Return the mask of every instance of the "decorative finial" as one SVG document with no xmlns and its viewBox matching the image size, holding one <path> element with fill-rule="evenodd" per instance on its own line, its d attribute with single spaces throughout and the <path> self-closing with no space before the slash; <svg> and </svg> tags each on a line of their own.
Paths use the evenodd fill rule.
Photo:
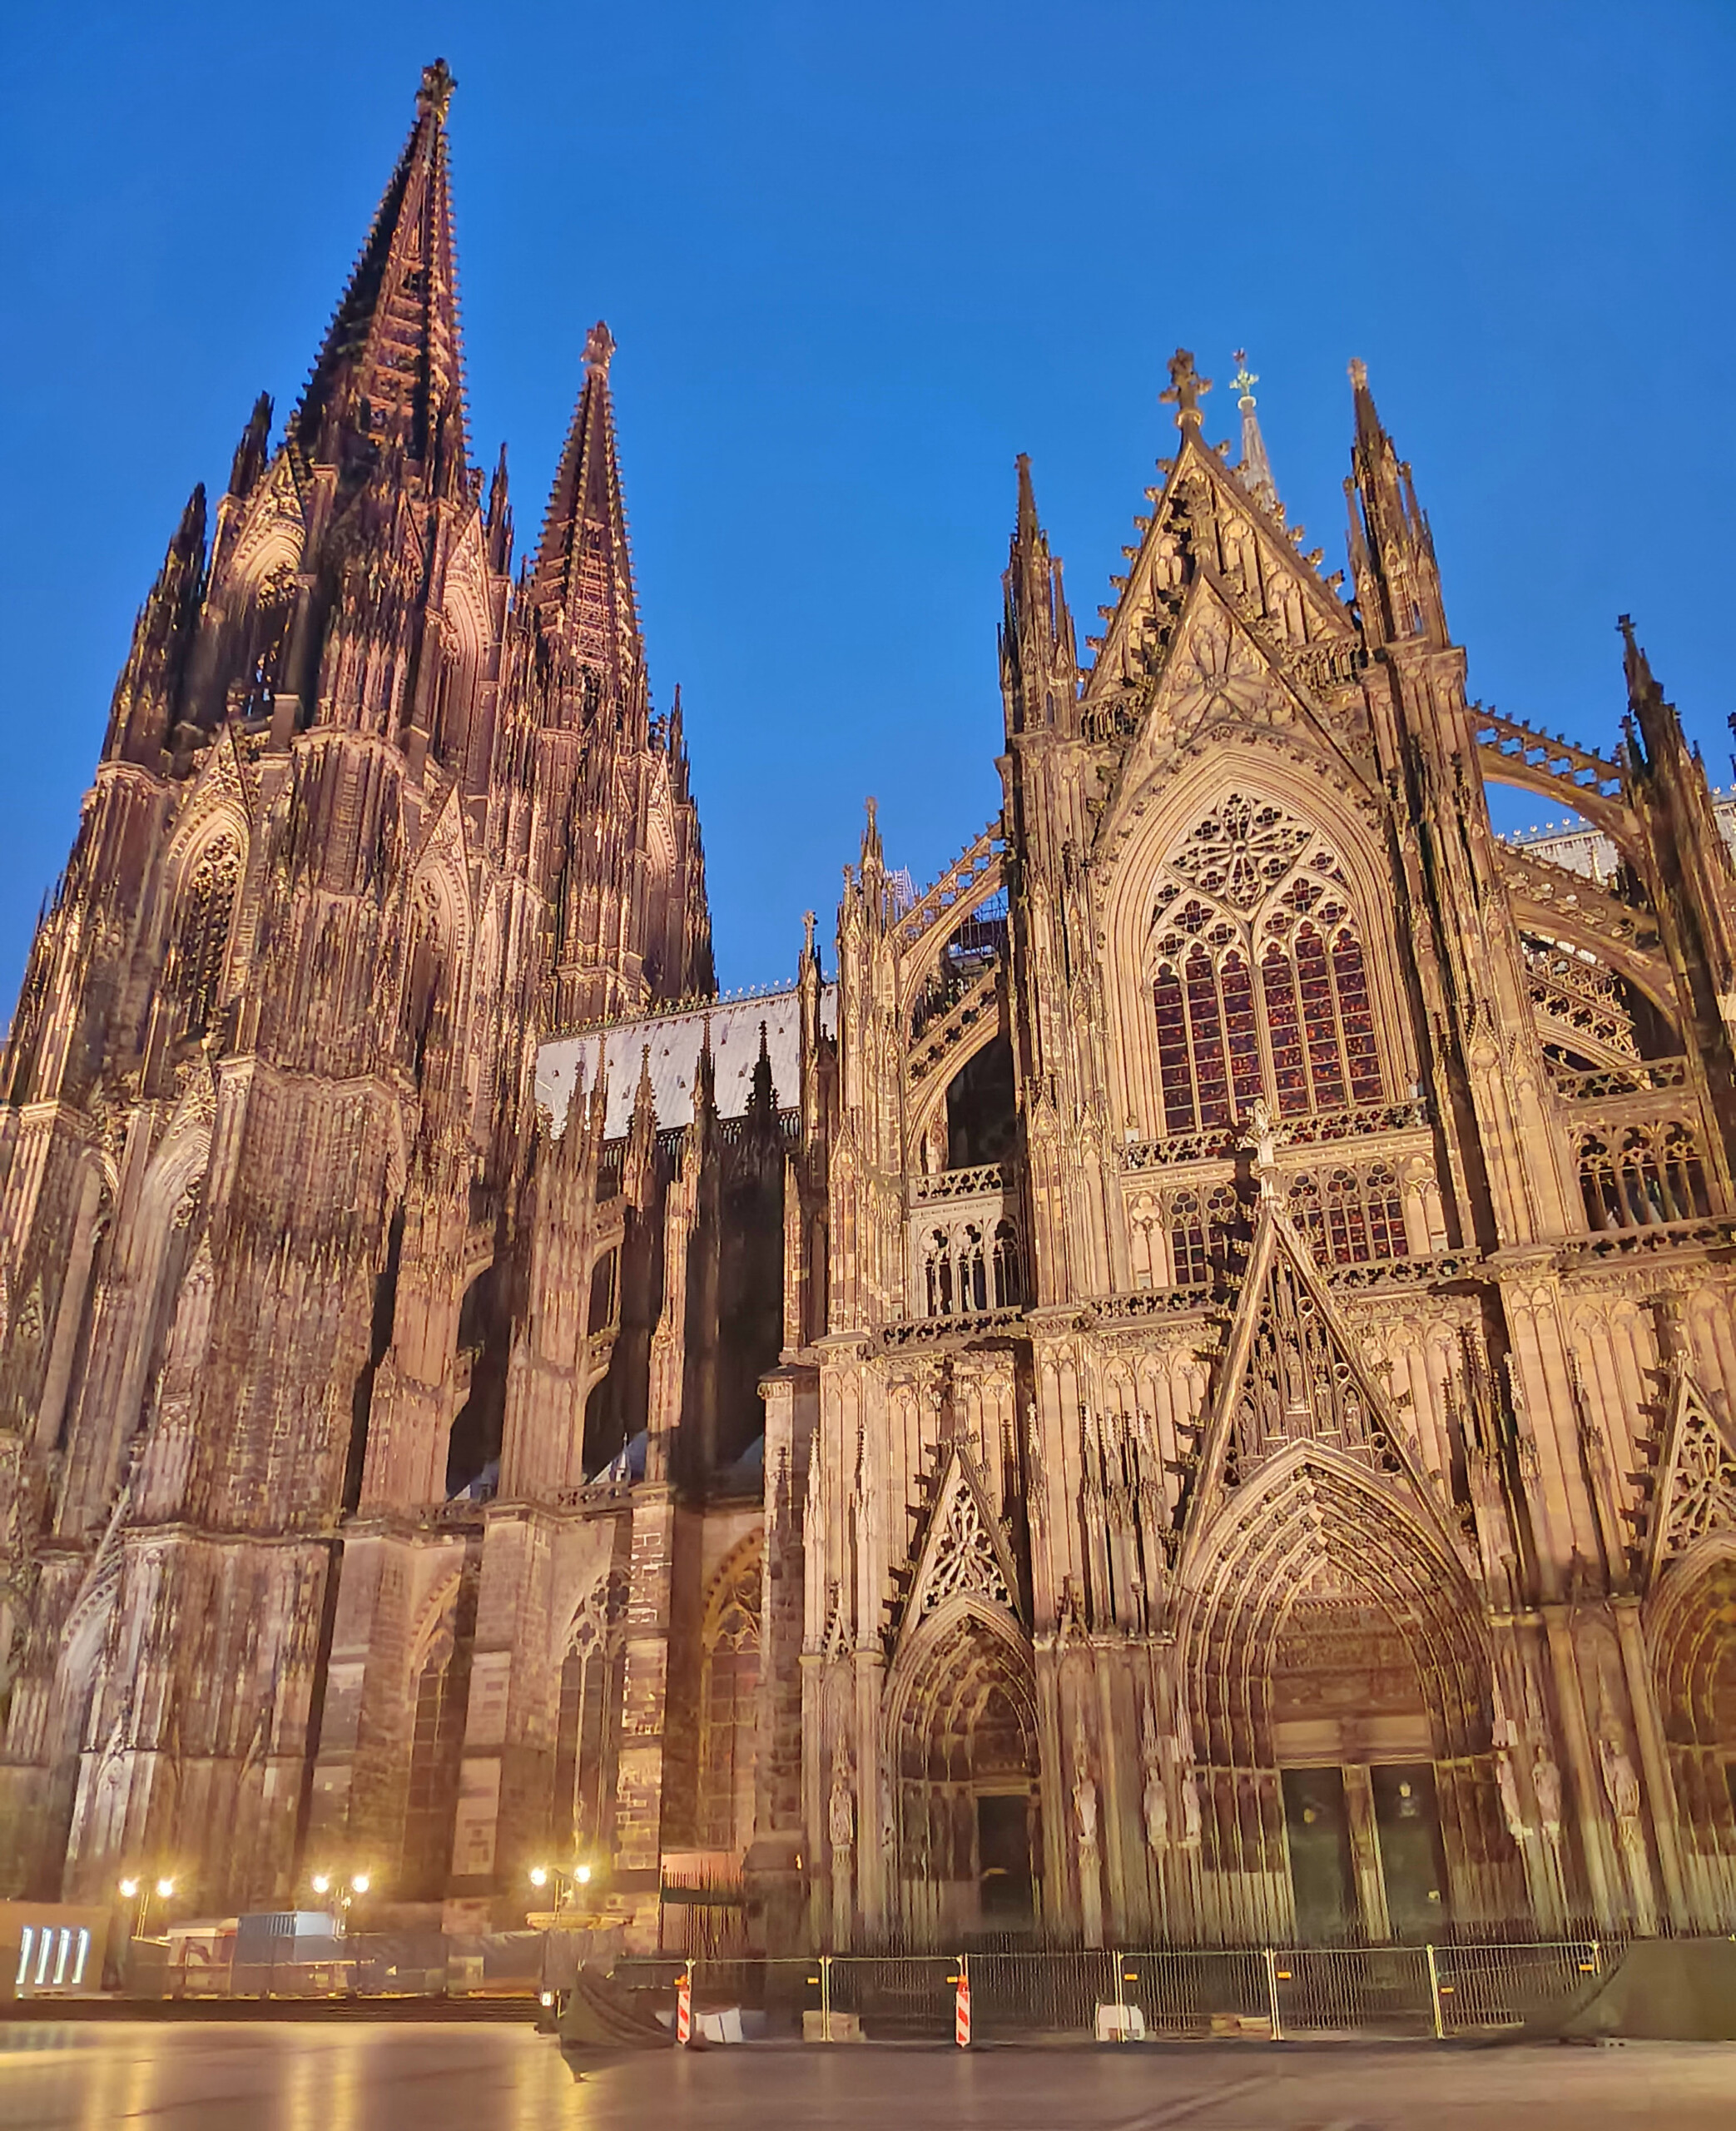
<svg viewBox="0 0 1736 2131">
<path fill-rule="evenodd" d="M 1252 409 L 1255 403 L 1252 388 L 1259 381 L 1258 375 L 1250 372 L 1247 367 L 1246 350 L 1239 349 L 1234 351 L 1233 359 L 1238 366 L 1237 372 L 1232 381 L 1240 395 L 1240 405 L 1243 411 Z"/>
<path fill-rule="evenodd" d="M 1198 375 L 1192 352 L 1178 348 L 1168 365 L 1172 385 L 1160 395 L 1161 402 L 1177 405 L 1177 425 L 1181 428 L 1191 423 L 1197 425 L 1201 419 L 1199 400 L 1212 387 L 1212 380 Z"/>
<path fill-rule="evenodd" d="M 599 320 L 587 334 L 583 360 L 587 371 L 607 378 L 616 344 L 605 321 Z"/>
<path fill-rule="evenodd" d="M 1359 390 L 1366 389 L 1367 385 L 1367 371 L 1366 364 L 1361 358 L 1352 358 L 1349 364 L 1348 373 L 1353 387 Z"/>
<path fill-rule="evenodd" d="M 417 99 L 418 117 L 432 114 L 438 122 L 444 122 L 456 82 L 445 60 L 442 57 L 423 69 Z"/>
</svg>

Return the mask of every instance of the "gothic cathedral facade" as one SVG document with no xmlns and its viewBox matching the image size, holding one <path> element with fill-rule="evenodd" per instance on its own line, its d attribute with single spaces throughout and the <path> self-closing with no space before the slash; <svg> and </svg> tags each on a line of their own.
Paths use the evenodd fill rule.
<svg viewBox="0 0 1736 2131">
<path fill-rule="evenodd" d="M 826 972 L 811 917 L 793 985 L 719 1001 L 680 705 L 653 713 L 617 468 L 608 329 L 596 327 L 536 552 L 515 567 L 504 457 L 489 483 L 468 456 L 447 156 L 448 73 L 438 64 L 302 399 L 280 435 L 261 400 L 213 512 L 196 490 L 138 621 L 71 860 L 35 937 L 0 1076 L 0 1891 L 100 1899 L 123 1870 L 166 1869 L 201 1915 L 293 1907 L 310 1870 L 366 1867 L 382 1921 L 503 1929 L 538 1910 L 533 1865 L 570 1875 L 574 1918 L 629 1946 L 955 1947 L 983 1934 L 1084 1945 L 1289 1943 L 1736 1927 L 1736 876 L 1704 770 L 1629 631 L 1625 739 L 1608 755 L 1535 731 L 1469 698 L 1425 516 L 1356 367 L 1348 593 L 1285 520 L 1243 370 L 1240 455 L 1209 444 L 1192 357 L 1170 365 L 1177 431 L 1084 665 L 1023 460 L 1004 597 L 1000 812 L 924 894 L 887 866 L 872 807 Z M 1496 837 L 1485 780 L 1547 794 L 1585 824 L 1560 847 Z"/>
</svg>

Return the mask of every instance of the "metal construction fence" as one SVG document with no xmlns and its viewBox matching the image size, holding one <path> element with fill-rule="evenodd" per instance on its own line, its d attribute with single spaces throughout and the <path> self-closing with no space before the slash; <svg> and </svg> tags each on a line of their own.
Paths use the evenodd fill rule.
<svg viewBox="0 0 1736 2131">
<path fill-rule="evenodd" d="M 1585 1939 L 1556 1942 L 1322 1948 L 976 1951 L 963 1955 L 826 1955 L 781 1959 L 618 1955 L 606 1963 L 617 1983 L 664 2011 L 685 1974 L 699 2011 L 739 2006 L 756 2034 L 814 2039 L 951 2039 L 960 1974 L 968 1976 L 974 2036 L 985 2040 L 1114 2033 L 1160 2039 L 1233 2035 L 1276 2040 L 1343 2034 L 1442 2039 L 1510 2029 L 1560 2013 L 1619 1955 L 1621 1945 Z M 568 1984 L 584 1950 L 561 1931 L 489 1935 L 353 1934 L 311 1949 L 285 1943 L 285 1958 L 173 1960 L 164 1944 L 135 1940 L 128 1950 L 123 1987 L 134 1994 L 166 1997 L 535 1999 Z"/>
<path fill-rule="evenodd" d="M 766 2034 L 804 2032 L 810 2039 L 952 2039 L 959 1976 L 968 1976 L 973 2036 L 985 2041 L 1069 2034 L 1179 2039 L 1230 2035 L 1274 2040 L 1337 2035 L 1445 2038 L 1510 2030 L 1563 2013 L 1621 1950 L 1606 1942 L 1582 1940 L 1500 1945 L 971 1953 L 962 1956 L 823 1956 L 790 1960 L 624 1960 L 615 1965 L 617 1980 L 669 1990 L 687 1970 L 698 2010 L 733 2005 L 761 2016 Z"/>
</svg>

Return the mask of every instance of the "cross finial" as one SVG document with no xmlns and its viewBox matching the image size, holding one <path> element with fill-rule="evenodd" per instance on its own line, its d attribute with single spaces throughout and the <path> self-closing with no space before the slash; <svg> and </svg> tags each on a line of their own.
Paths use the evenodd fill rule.
<svg viewBox="0 0 1736 2131">
<path fill-rule="evenodd" d="M 1259 380 L 1258 375 L 1247 370 L 1246 350 L 1235 350 L 1233 359 L 1238 365 L 1237 373 L 1232 381 L 1241 396 L 1241 402 L 1244 408 L 1253 405 L 1252 388 Z"/>
<path fill-rule="evenodd" d="M 418 116 L 426 116 L 431 112 L 436 120 L 444 123 L 456 82 L 445 60 L 441 57 L 423 69 L 417 101 Z"/>
<path fill-rule="evenodd" d="M 1159 395 L 1163 403 L 1176 405 L 1178 427 L 1200 422 L 1199 399 L 1211 389 L 1212 380 L 1197 374 L 1193 352 L 1178 348 L 1168 365 L 1172 385 Z"/>
<path fill-rule="evenodd" d="M 583 360 L 587 371 L 599 374 L 606 379 L 616 345 L 606 322 L 600 320 L 588 332 L 583 354 Z"/>
</svg>

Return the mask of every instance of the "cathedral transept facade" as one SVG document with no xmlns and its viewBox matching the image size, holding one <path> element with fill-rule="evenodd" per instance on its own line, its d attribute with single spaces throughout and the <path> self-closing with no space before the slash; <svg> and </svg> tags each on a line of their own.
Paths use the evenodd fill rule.
<svg viewBox="0 0 1736 2131">
<path fill-rule="evenodd" d="M 1003 598 L 1001 808 L 925 892 L 888 865 L 872 804 L 826 951 L 812 917 L 786 989 L 719 1000 L 680 701 L 654 713 L 621 500 L 606 326 L 589 336 L 574 415 L 533 553 L 517 561 L 504 457 L 489 480 L 468 456 L 447 157 L 449 75 L 438 65 L 301 400 L 280 433 L 262 399 L 214 508 L 196 490 L 139 618 L 71 859 L 35 939 L 0 1078 L 0 1892 L 102 1900 L 123 1871 L 166 1869 L 201 1915 L 294 1907 L 312 1870 L 365 1868 L 382 1921 L 505 1929 L 543 1909 L 531 1868 L 554 1873 L 573 1920 L 646 1948 L 1307 1943 L 1736 1928 L 1736 875 L 1704 769 L 1628 628 L 1624 738 L 1603 753 L 1476 703 L 1411 477 L 1353 365 L 1348 584 L 1286 519 L 1242 368 L 1240 450 L 1209 445 L 1193 357 L 1169 365 L 1176 430 L 1084 658 L 1023 459 Z M 1485 781 L 1529 787 L 1584 825 L 1557 844 L 1497 837 Z"/>
</svg>

